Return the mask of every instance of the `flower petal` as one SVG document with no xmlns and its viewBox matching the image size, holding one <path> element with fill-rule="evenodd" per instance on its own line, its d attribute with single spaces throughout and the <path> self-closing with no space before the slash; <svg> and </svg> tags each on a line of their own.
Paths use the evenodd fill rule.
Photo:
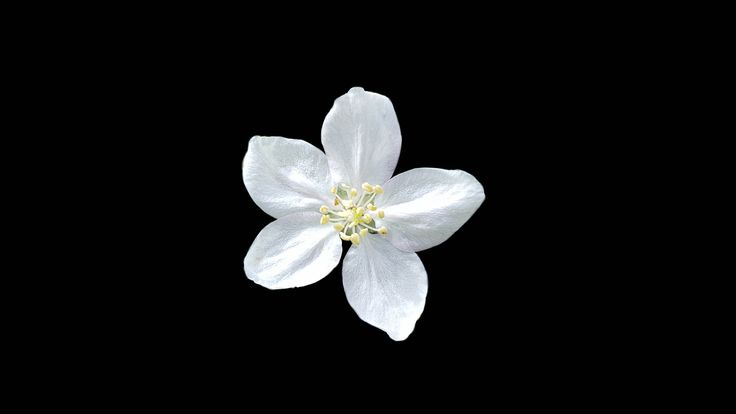
<svg viewBox="0 0 736 414">
<path fill-rule="evenodd" d="M 304 141 L 279 137 L 254 136 L 250 141 L 243 162 L 243 180 L 248 191 L 254 201 L 263 211 L 276 218 L 282 217 L 292 213 L 308 211 L 317 211 L 322 204 L 329 204 L 331 180 L 326 156 L 319 149 Z"/>
<path fill-rule="evenodd" d="M 348 301 L 360 318 L 366 322 L 385 331 L 394 340 L 398 341 L 406 339 L 412 331 L 424 308 L 428 285 L 426 271 L 419 257 L 414 253 L 403 252 L 397 249 L 383 237 L 378 235 L 371 235 L 364 238 L 360 245 L 351 247 L 343 261 L 343 283 Z"/>
<path fill-rule="evenodd" d="M 309 285 L 322 279 L 338 264 L 342 251 L 341 241 L 331 225 L 319 225 L 320 213 L 307 212 L 293 214 L 280 218 L 266 226 L 256 237 L 244 260 L 245 274 L 253 281 L 270 289 L 279 289 Z"/>
<path fill-rule="evenodd" d="M 346 94 L 338 98 L 324 120 L 322 128 L 322 143 L 327 155 L 334 183 L 344 182 L 358 188 L 364 181 L 374 184 L 382 184 L 390 178 L 397 164 L 401 146 L 401 136 L 398 121 L 392 104 L 388 98 L 382 95 L 366 91 L 356 86 Z"/>
<path fill-rule="evenodd" d="M 399 249 L 410 252 L 425 250 L 444 242 L 468 220 L 479 207 L 485 197 L 483 187 L 472 175 L 460 170 L 447 170 L 432 168 L 417 168 L 400 174 L 392 178 L 384 187 L 384 193 L 375 201 L 385 212 L 385 218 L 381 221 L 388 229 L 388 239 Z"/>
</svg>

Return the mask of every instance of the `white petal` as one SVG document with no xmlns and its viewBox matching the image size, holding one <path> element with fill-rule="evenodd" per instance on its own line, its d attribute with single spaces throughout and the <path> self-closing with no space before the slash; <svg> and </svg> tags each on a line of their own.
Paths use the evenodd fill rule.
<svg viewBox="0 0 736 414">
<path fill-rule="evenodd" d="M 250 141 L 243 162 L 243 179 L 246 187 L 253 200 L 263 211 L 276 218 L 282 217 L 295 212 L 317 211 L 321 205 L 328 204 L 331 200 L 329 191 L 331 184 L 329 169 L 325 154 L 312 145 L 304 141 L 279 137 L 254 136 Z"/>
<path fill-rule="evenodd" d="M 392 178 L 384 187 L 385 193 L 376 199 L 376 204 L 386 212 L 381 224 L 387 227 L 389 240 L 401 250 L 412 252 L 428 249 L 445 241 L 466 222 L 479 207 L 485 197 L 483 187 L 472 175 L 460 170 L 447 170 L 431 168 L 417 168 L 400 174 Z"/>
<path fill-rule="evenodd" d="M 382 95 L 366 91 L 357 87 L 337 99 L 325 119 L 322 128 L 322 143 L 328 158 L 334 183 L 344 182 L 358 188 L 364 182 L 375 184 L 382 184 L 390 178 L 397 164 L 401 146 L 401 136 L 398 121 L 392 104 L 388 98 Z"/>
<path fill-rule="evenodd" d="M 245 274 L 254 282 L 271 289 L 279 289 L 309 285 L 322 279 L 338 264 L 342 251 L 341 241 L 331 225 L 319 225 L 321 214 L 309 212 L 293 214 L 280 218 L 266 226 L 257 236 L 244 259 Z"/>
<path fill-rule="evenodd" d="M 366 322 L 385 331 L 394 340 L 398 341 L 406 339 L 412 331 L 424 308 L 428 285 L 426 272 L 420 258 L 414 253 L 403 252 L 397 249 L 383 237 L 378 235 L 370 235 L 362 239 L 361 244 L 350 248 L 343 262 L 343 282 L 348 301 L 360 318 Z"/>
</svg>

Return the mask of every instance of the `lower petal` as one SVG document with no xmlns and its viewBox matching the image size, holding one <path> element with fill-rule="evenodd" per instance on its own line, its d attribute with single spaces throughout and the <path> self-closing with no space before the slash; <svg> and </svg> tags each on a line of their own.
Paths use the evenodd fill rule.
<svg viewBox="0 0 736 414">
<path fill-rule="evenodd" d="M 413 330 L 417 320 L 423 312 L 428 285 L 426 272 L 420 258 L 414 253 L 409 253 L 397 249 L 382 236 L 373 235 L 363 238 L 362 244 L 352 246 L 344 259 L 343 268 L 343 283 L 348 301 L 360 318 L 366 322 L 385 331 L 392 339 L 398 341 L 406 339 Z"/>
<path fill-rule="evenodd" d="M 257 283 L 270 289 L 279 289 L 305 286 L 319 281 L 333 270 L 339 262 L 342 251 L 341 241 L 331 226 L 320 225 L 320 213 L 306 212 L 287 215 L 269 224 L 257 235 L 244 260 L 244 266 L 247 277 Z"/>
</svg>

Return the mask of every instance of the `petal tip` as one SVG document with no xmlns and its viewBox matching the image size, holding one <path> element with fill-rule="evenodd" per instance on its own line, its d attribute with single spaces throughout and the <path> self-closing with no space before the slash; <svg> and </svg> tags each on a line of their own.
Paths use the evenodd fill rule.
<svg viewBox="0 0 736 414">
<path fill-rule="evenodd" d="M 399 342 L 406 340 L 413 332 L 415 328 L 416 322 L 412 323 L 411 322 L 411 326 L 407 326 L 403 329 L 395 331 L 386 331 L 387 335 L 394 341 Z"/>
<path fill-rule="evenodd" d="M 251 137 L 248 142 L 249 146 L 253 144 L 264 140 L 265 139 L 270 138 L 268 137 L 257 135 L 255 135 Z"/>
<path fill-rule="evenodd" d="M 362 93 L 366 91 L 361 87 L 353 87 L 347 92 L 350 93 Z"/>
</svg>

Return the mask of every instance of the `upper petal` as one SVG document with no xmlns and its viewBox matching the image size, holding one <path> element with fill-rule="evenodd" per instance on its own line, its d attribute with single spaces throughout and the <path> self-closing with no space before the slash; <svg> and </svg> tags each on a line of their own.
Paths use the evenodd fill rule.
<svg viewBox="0 0 736 414">
<path fill-rule="evenodd" d="M 342 251 L 342 242 L 330 225 L 319 225 L 320 214 L 315 212 L 293 214 L 280 218 L 266 226 L 257 236 L 244 259 L 245 274 L 254 282 L 271 289 L 279 289 L 305 286 L 319 281 L 331 271 L 339 262 Z"/>
<path fill-rule="evenodd" d="M 399 125 L 392 103 L 387 97 L 355 87 L 346 94 L 338 98 L 324 120 L 322 131 L 322 143 L 328 158 L 334 183 L 343 182 L 358 188 L 364 181 L 374 184 L 382 184 L 390 178 L 397 164 L 401 146 L 401 137 Z"/>
<path fill-rule="evenodd" d="M 423 312 L 428 287 L 427 274 L 421 261 L 415 253 L 404 252 L 397 249 L 382 236 L 372 235 L 364 238 L 360 245 L 352 245 L 343 262 L 343 283 L 348 301 L 360 318 L 370 324 L 383 330 L 395 341 L 405 340 L 413 330 L 417 320 Z"/>
<path fill-rule="evenodd" d="M 271 137 L 255 136 L 250 141 L 243 162 L 243 179 L 247 190 L 256 204 L 268 214 L 276 218 L 282 217 L 295 212 L 317 211 L 321 205 L 330 203 L 329 190 L 331 183 L 330 173 L 325 153 L 305 141 L 280 137 Z"/>
<path fill-rule="evenodd" d="M 416 168 L 400 174 L 392 178 L 384 187 L 384 193 L 375 201 L 386 213 L 382 221 L 388 229 L 388 239 L 401 250 L 412 252 L 420 251 L 437 245 L 445 241 L 466 222 L 479 207 L 485 197 L 483 187 L 472 175 L 460 170 L 448 170 L 432 168 Z"/>
</svg>

